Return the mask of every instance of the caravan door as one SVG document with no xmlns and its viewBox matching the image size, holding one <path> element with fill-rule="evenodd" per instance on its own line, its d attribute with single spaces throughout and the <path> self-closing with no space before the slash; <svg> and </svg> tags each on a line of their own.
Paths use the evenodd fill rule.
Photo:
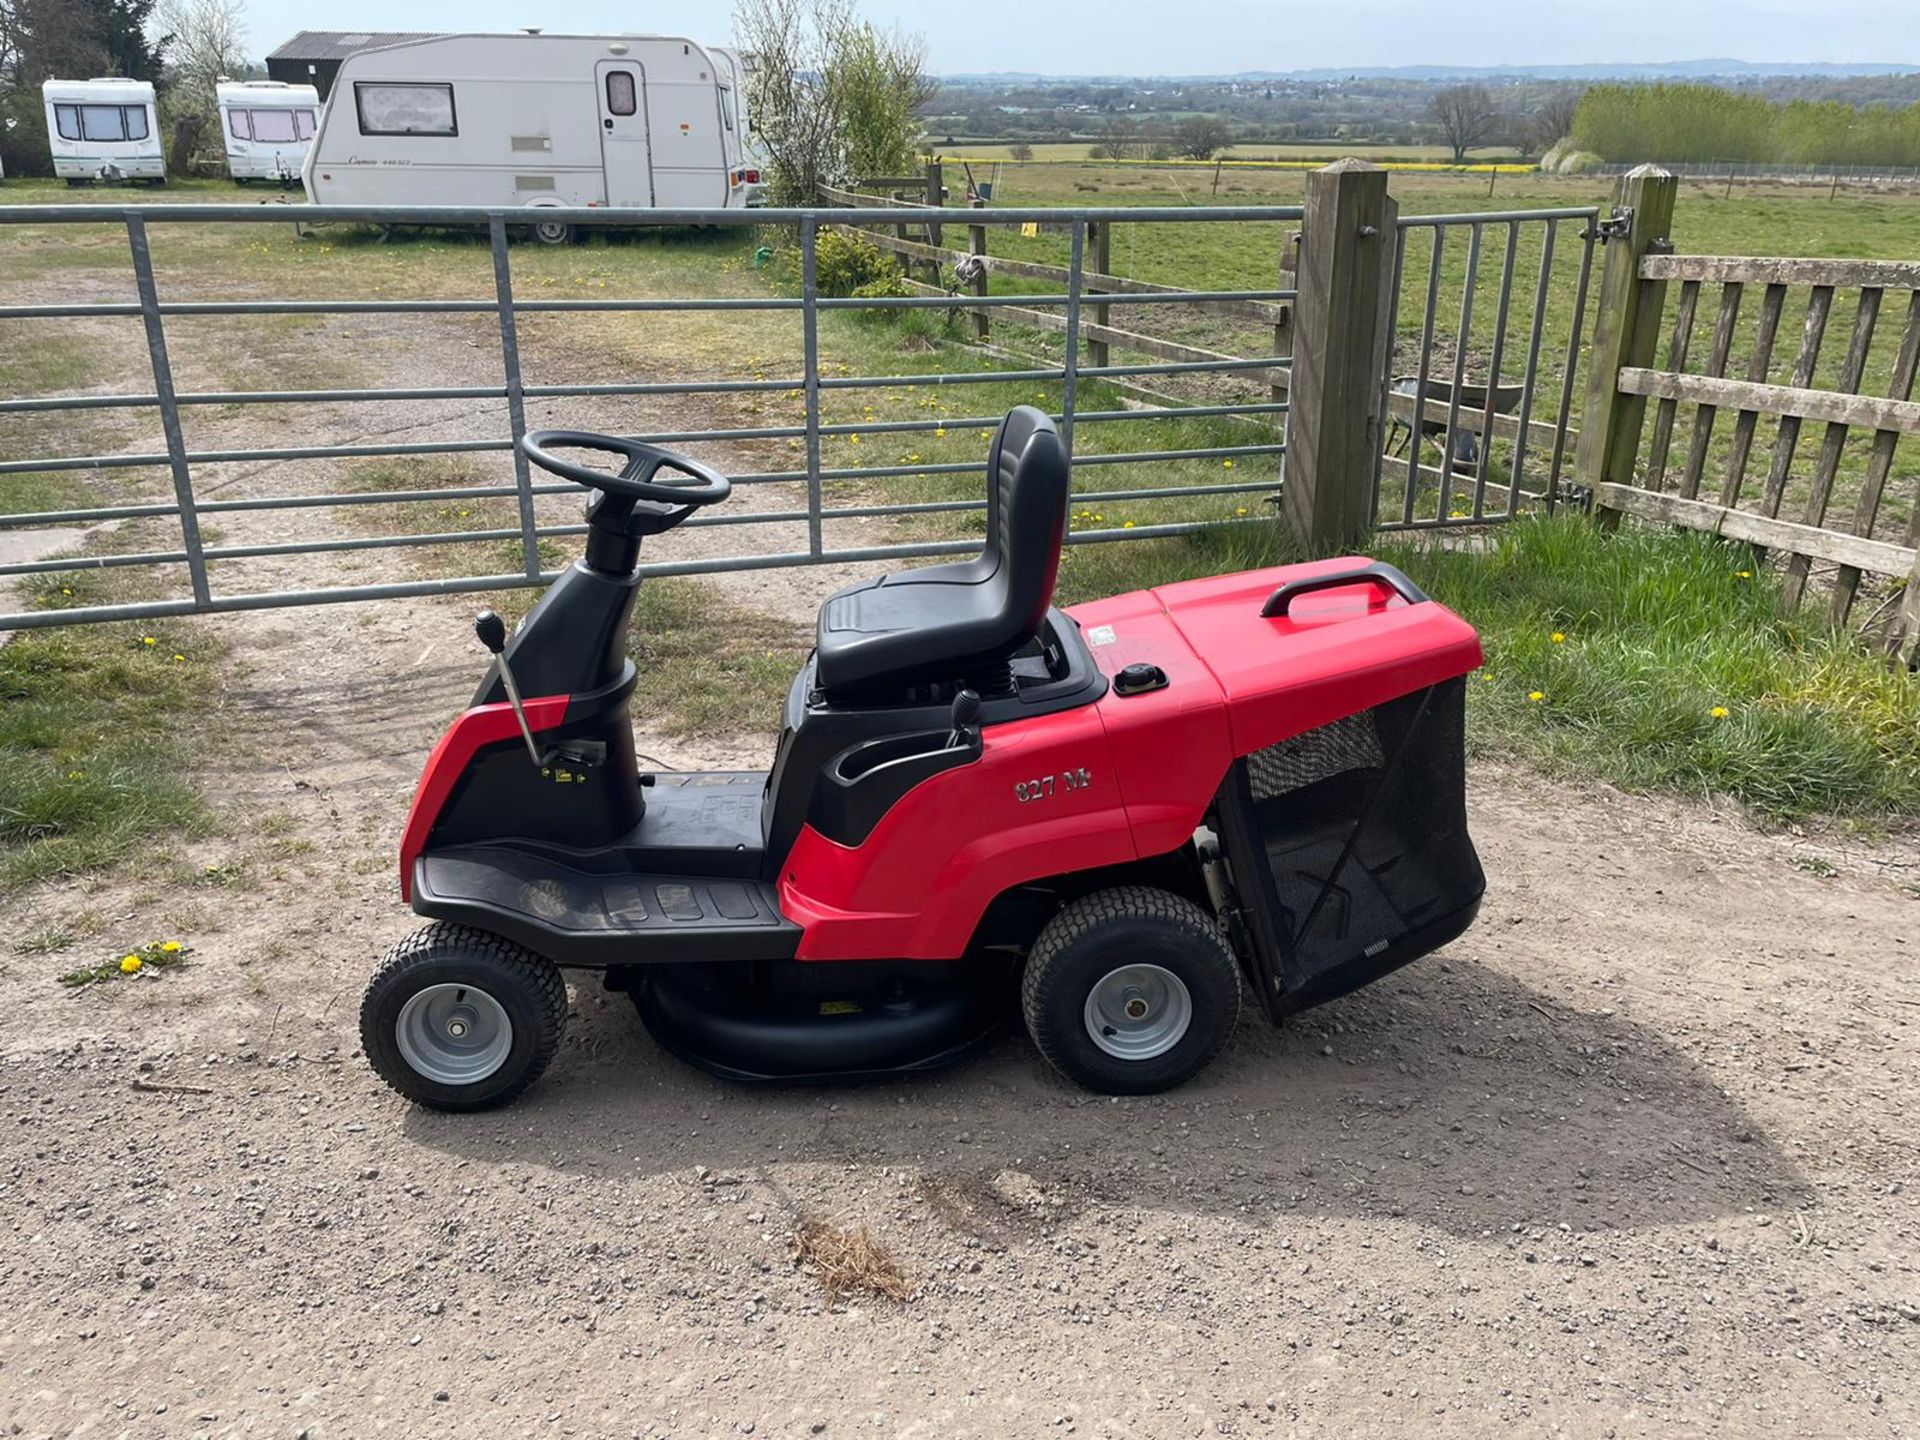
<svg viewBox="0 0 1920 1440">
<path fill-rule="evenodd" d="M 606 202 L 616 208 L 652 208 L 656 203 L 647 112 L 644 68 L 632 61 L 600 61 L 596 68 L 596 89 L 598 97 Z"/>
</svg>

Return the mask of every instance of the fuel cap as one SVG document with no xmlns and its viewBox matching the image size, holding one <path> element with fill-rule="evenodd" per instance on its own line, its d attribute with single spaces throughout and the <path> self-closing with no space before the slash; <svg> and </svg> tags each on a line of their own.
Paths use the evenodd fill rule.
<svg viewBox="0 0 1920 1440">
<path fill-rule="evenodd" d="M 1165 688 L 1169 682 L 1165 672 L 1151 663 L 1137 662 L 1125 666 L 1115 678 L 1114 689 L 1119 696 L 1125 697 L 1137 695 Z"/>
</svg>

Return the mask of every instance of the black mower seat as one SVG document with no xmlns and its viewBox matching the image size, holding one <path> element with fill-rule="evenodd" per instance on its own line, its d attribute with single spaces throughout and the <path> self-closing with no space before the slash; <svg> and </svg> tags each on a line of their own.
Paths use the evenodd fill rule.
<svg viewBox="0 0 1920 1440">
<path fill-rule="evenodd" d="M 998 426 L 990 448 L 986 543 L 980 555 L 970 560 L 901 572 L 835 592 L 820 609 L 817 631 L 817 681 L 831 698 L 872 697 L 920 684 L 959 681 L 1004 689 L 1007 664 L 1037 633 L 1053 596 L 1064 535 L 1070 485 L 1070 462 L 1052 421 L 1037 409 L 1019 405 Z"/>
</svg>

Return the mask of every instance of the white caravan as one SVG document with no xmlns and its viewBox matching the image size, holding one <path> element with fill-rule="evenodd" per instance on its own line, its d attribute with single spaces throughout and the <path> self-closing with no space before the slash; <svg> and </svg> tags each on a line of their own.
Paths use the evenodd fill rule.
<svg viewBox="0 0 1920 1440">
<path fill-rule="evenodd" d="M 429 38 L 356 53 L 341 62 L 303 172 L 308 197 L 318 203 L 542 207 L 737 208 L 759 202 L 759 167 L 744 158 L 734 67 L 690 39 L 665 37 L 472 34 Z M 569 226 L 535 224 L 537 237 L 554 244 L 569 238 Z"/>
<path fill-rule="evenodd" d="M 242 185 L 252 180 L 273 180 L 285 185 L 298 179 L 317 126 L 320 103 L 316 88 L 277 81 L 222 82 L 215 87 L 228 171 Z"/>
<path fill-rule="evenodd" d="M 120 78 L 98 78 L 87 80 L 47 80 L 42 87 L 50 147 L 56 175 L 74 186 L 98 180 L 144 180 L 154 184 L 165 184 L 165 162 L 155 107 L 155 91 L 151 83 Z"/>
</svg>

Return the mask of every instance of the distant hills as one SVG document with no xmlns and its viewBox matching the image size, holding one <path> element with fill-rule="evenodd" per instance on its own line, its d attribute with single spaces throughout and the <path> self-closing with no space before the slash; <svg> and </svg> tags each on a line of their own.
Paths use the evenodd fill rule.
<svg viewBox="0 0 1920 1440">
<path fill-rule="evenodd" d="M 1653 80 L 1758 79 L 1789 76 L 1837 78 L 1920 73 L 1920 61 L 1838 63 L 1792 62 L 1757 63 L 1721 58 L 1660 62 L 1630 62 L 1571 65 L 1443 65 L 1335 67 L 1166 76 L 1044 74 L 1029 72 L 981 72 L 940 75 L 943 83 L 994 85 L 1072 81 L 1083 83 L 1104 81 L 1127 82 L 1150 78 L 1164 82 L 1247 83 L 1289 82 L 1320 83 L 1357 79 L 1391 79 L 1415 81 L 1494 80 Z"/>
</svg>

